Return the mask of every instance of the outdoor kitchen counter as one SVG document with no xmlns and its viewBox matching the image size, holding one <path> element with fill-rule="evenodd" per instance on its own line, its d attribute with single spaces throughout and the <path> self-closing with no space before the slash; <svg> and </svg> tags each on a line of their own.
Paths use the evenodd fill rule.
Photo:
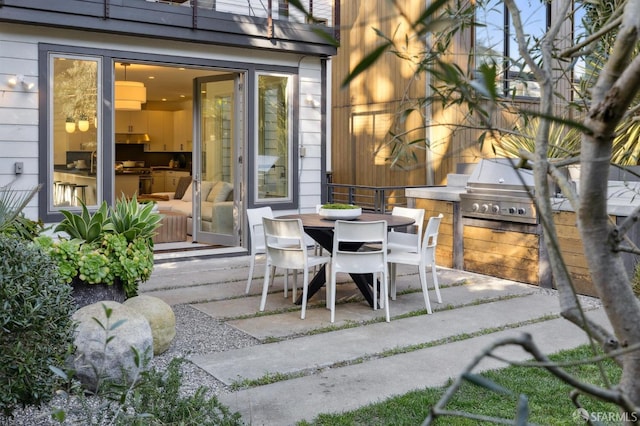
<svg viewBox="0 0 640 426">
<path fill-rule="evenodd" d="M 609 181 L 608 190 L 607 211 L 609 215 L 620 217 L 627 217 L 631 215 L 634 210 L 640 206 L 640 182 Z M 553 209 L 557 211 L 575 212 L 569 201 L 565 198 L 552 198 Z"/>
<path fill-rule="evenodd" d="M 640 204 L 640 182 L 609 181 L 609 198 L 607 203 L 608 213 L 613 216 L 626 217 L 630 215 Z M 431 186 L 433 187 L 407 188 L 405 192 L 406 197 L 410 199 L 421 199 L 460 202 L 460 193 L 466 193 L 466 187 L 450 186 Z M 569 201 L 565 198 L 552 198 L 552 203 L 554 211 L 565 211 L 572 212 L 574 211 Z"/>
<path fill-rule="evenodd" d="M 420 199 L 425 199 L 446 201 L 459 202 L 460 200 L 460 194 L 466 192 L 465 187 L 447 186 L 431 186 L 433 187 L 408 188 L 404 191 L 407 198 Z"/>
<path fill-rule="evenodd" d="M 436 263 L 441 266 L 459 269 L 463 269 L 462 247 L 462 224 L 460 208 L 460 194 L 466 192 L 466 177 L 460 179 L 450 174 L 447 186 L 434 186 L 415 188 L 406 188 L 405 193 L 409 206 L 425 210 L 425 222 L 430 217 L 443 214 L 443 218 L 439 229 L 438 246 L 436 250 Z"/>
</svg>

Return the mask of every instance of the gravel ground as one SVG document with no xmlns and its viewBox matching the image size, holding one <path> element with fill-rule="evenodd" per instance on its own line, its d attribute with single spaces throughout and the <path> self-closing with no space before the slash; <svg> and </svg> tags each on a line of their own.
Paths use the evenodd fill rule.
<svg viewBox="0 0 640 426">
<path fill-rule="evenodd" d="M 259 344 L 258 340 L 222 322 L 216 320 L 188 305 L 177 305 L 172 307 L 176 317 L 176 337 L 167 351 L 153 358 L 150 366 L 158 371 L 165 370 L 170 361 L 175 358 L 187 358 L 192 355 L 212 353 L 250 346 Z M 199 387 L 203 386 L 209 389 L 209 395 L 219 395 L 229 391 L 227 386 L 193 364 L 185 361 L 182 365 L 183 390 L 184 394 L 193 394 Z M 64 405 L 62 397 L 55 397 L 50 404 L 39 409 L 31 407 L 15 410 L 13 419 L 8 419 L 0 414 L 0 425 L 14 426 L 59 425 L 50 419 L 51 407 Z M 69 419 L 69 424 L 85 424 L 81 422 L 74 423 L 74 419 Z"/>
<path fill-rule="evenodd" d="M 188 305 L 174 305 L 173 309 L 176 317 L 176 337 L 167 351 L 153 358 L 151 362 L 151 367 L 159 371 L 165 370 L 170 361 L 175 358 L 188 358 L 189 356 L 224 351 L 251 346 L 260 344 L 258 340 L 222 322 L 216 320 Z M 190 362 L 182 363 L 183 385 L 182 391 L 186 394 L 193 394 L 199 387 L 203 386 L 209 389 L 209 395 L 219 395 L 230 391 L 228 387 Z M 15 410 L 13 419 L 7 419 L 0 414 L 0 425 L 14 426 L 55 425 L 60 424 L 49 420 L 52 406 L 62 406 L 62 398 L 56 397 L 48 406 L 38 409 L 30 408 Z M 601 305 L 600 300 L 586 296 L 579 296 L 582 306 L 587 310 Z M 551 295 L 557 295 L 556 290 L 539 288 L 539 292 Z M 68 424 L 86 424 L 81 421 L 74 422 L 71 418 Z M 96 404 L 100 401 L 92 401 Z"/>
</svg>

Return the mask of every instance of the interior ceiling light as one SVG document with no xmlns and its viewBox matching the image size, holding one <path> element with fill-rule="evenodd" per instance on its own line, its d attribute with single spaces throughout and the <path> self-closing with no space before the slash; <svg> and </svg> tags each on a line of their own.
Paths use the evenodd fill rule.
<svg viewBox="0 0 640 426">
<path fill-rule="evenodd" d="M 130 111 L 141 110 L 141 104 L 146 102 L 146 88 L 142 82 L 128 81 L 126 76 L 127 68 L 130 64 L 126 63 L 122 63 L 125 73 L 125 77 L 124 81 L 115 81 L 115 110 L 126 110 Z"/>
</svg>

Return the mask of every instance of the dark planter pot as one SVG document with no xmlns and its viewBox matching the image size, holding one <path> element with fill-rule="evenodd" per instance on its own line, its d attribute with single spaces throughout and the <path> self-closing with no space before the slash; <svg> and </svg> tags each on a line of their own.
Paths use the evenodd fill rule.
<svg viewBox="0 0 640 426">
<path fill-rule="evenodd" d="M 126 297 L 123 285 L 119 279 L 116 279 L 112 285 L 102 284 L 89 284 L 75 277 L 72 282 L 72 295 L 78 308 L 102 301 L 113 301 L 121 303 L 125 301 Z"/>
</svg>

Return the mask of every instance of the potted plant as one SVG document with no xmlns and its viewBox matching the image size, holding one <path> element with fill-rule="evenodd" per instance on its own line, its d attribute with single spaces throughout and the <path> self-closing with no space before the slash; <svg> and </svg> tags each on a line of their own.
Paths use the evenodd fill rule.
<svg viewBox="0 0 640 426">
<path fill-rule="evenodd" d="M 333 219 L 331 220 L 339 219 L 348 220 L 358 218 L 362 213 L 362 208 L 352 204 L 335 203 L 323 204 L 319 210 L 319 215 L 327 219 Z"/>
<path fill-rule="evenodd" d="M 46 235 L 36 238 L 37 243 L 47 251 L 58 264 L 59 272 L 65 282 L 70 283 L 74 290 L 74 297 L 79 307 L 102 300 L 113 300 L 122 302 L 126 299 L 137 295 L 139 284 L 150 277 L 153 267 L 153 237 L 160 221 L 160 215 L 152 211 L 153 204 L 140 205 L 135 197 L 129 201 L 123 196 L 111 210 L 104 201 L 99 209 L 91 214 L 83 203 L 81 213 L 75 213 L 63 210 L 64 220 L 55 228 L 55 232 L 63 232 L 69 237 L 52 238 Z"/>
</svg>

